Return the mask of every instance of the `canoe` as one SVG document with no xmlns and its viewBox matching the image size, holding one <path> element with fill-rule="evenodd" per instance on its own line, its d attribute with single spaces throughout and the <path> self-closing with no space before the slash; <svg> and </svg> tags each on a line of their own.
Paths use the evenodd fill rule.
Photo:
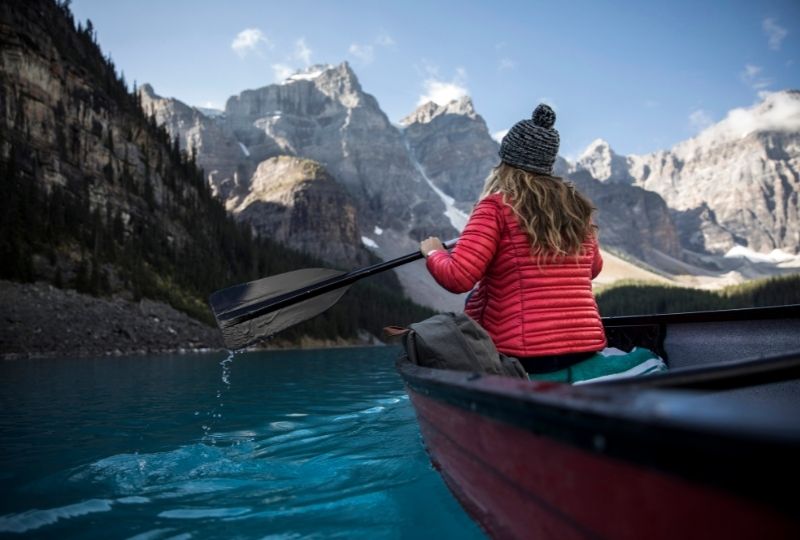
<svg viewBox="0 0 800 540">
<path fill-rule="evenodd" d="M 800 510 L 797 493 L 800 482 L 800 305 L 777 307 L 603 319 L 610 345 L 625 349 L 635 344 L 655 350 L 667 361 L 670 371 L 643 377 L 574 386 L 420 367 L 401 357 L 396 363 L 413 405 L 430 459 L 462 506 L 491 537 L 559 539 L 584 538 L 676 539 L 699 538 L 800 538 Z"/>
</svg>

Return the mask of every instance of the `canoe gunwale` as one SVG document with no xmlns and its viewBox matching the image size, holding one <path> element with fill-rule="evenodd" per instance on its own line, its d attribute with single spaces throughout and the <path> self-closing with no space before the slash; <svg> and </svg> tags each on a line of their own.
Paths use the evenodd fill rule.
<svg viewBox="0 0 800 540">
<path fill-rule="evenodd" d="M 603 317 L 602 321 L 606 328 L 612 327 L 661 324 L 677 324 L 711 322 L 727 322 L 792 318 L 800 318 L 800 304 L 788 304 L 786 305 L 722 310 L 643 315 L 631 315 Z"/>
</svg>

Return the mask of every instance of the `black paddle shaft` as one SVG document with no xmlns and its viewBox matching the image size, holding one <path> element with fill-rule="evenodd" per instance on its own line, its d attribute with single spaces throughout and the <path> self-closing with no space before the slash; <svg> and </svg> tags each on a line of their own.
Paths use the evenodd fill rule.
<svg viewBox="0 0 800 540">
<path fill-rule="evenodd" d="M 351 271 L 345 274 L 326 279 L 303 288 L 283 294 L 267 300 L 260 306 L 254 310 L 252 305 L 219 315 L 218 321 L 226 326 L 236 325 L 277 310 L 287 306 L 295 304 L 352 284 L 359 280 L 402 265 L 421 259 L 423 255 L 419 250 L 403 256 L 371 266 Z M 445 242 L 446 249 L 452 247 L 458 239 Z"/>
</svg>

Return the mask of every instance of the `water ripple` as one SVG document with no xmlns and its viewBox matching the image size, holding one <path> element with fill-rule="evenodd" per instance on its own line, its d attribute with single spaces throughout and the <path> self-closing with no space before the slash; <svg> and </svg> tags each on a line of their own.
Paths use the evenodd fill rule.
<svg viewBox="0 0 800 540">
<path fill-rule="evenodd" d="M 111 511 L 112 501 L 108 500 L 93 499 L 57 508 L 42 510 L 36 509 L 16 514 L 0 516 L 0 532 L 22 533 L 28 531 L 37 529 L 44 526 L 56 523 L 57 521 L 99 512 Z"/>
<path fill-rule="evenodd" d="M 128 538 L 132 540 L 155 540 L 230 537 L 230 522 L 236 522 L 237 538 L 391 538 L 416 536 L 474 538 L 482 536 L 464 515 L 432 469 L 422 446 L 414 413 L 394 368 L 391 350 L 377 363 L 375 350 L 338 350 L 312 354 L 304 352 L 262 353 L 210 358 L 202 371 L 198 359 L 161 359 L 145 365 L 97 363 L 86 374 L 64 371 L 64 387 L 44 386 L 48 399 L 36 402 L 24 396 L 9 396 L 6 402 L 17 405 L 6 418 L 20 418 L 18 423 L 4 425 L 8 453 L 16 457 L 2 482 L 18 486 L 16 506 L 1 506 L 0 532 L 43 532 L 55 538 L 71 536 Z M 31 502 L 53 497 L 50 510 L 35 509 Z M 93 519 L 90 536 L 83 515 L 101 516 Z M 100 376 L 97 388 L 84 385 L 95 376 Z M 61 413 L 54 419 L 52 400 Z"/>
</svg>

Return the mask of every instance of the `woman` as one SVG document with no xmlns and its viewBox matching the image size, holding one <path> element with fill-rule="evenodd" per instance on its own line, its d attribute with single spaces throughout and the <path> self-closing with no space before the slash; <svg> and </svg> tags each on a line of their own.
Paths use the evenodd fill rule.
<svg viewBox="0 0 800 540">
<path fill-rule="evenodd" d="M 499 154 L 502 161 L 489 176 L 482 194 L 455 248 L 449 254 L 438 238 L 431 237 L 423 241 L 420 247 L 429 271 L 439 284 L 454 293 L 471 291 L 464 311 L 486 329 L 500 352 L 518 358 L 532 377 L 575 382 L 577 364 L 583 363 L 580 377 L 584 379 L 628 369 L 642 360 L 638 357 L 622 362 L 607 362 L 597 353 L 606 347 L 606 338 L 590 282 L 602 269 L 602 260 L 592 219 L 593 205 L 572 184 L 552 175 L 559 147 L 559 133 L 553 128 L 556 113 L 548 106 L 540 103 L 530 119 L 514 125 L 502 140 Z"/>
</svg>

